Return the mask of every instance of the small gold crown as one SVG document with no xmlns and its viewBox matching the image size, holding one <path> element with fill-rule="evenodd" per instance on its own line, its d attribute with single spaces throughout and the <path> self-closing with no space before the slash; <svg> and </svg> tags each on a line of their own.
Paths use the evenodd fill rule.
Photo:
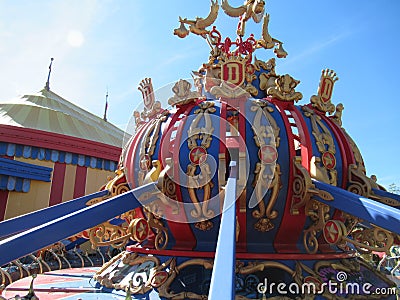
<svg viewBox="0 0 400 300">
<path fill-rule="evenodd" d="M 326 112 L 333 113 L 335 110 L 335 106 L 331 103 L 331 99 L 334 86 L 335 82 L 339 80 L 339 79 L 334 71 L 330 69 L 326 69 L 321 71 L 322 72 L 318 89 L 317 95 L 313 95 L 310 99 L 312 106 L 323 112 L 328 113 Z"/>
<path fill-rule="evenodd" d="M 140 83 L 138 87 L 138 91 L 139 90 L 143 93 L 151 87 L 152 87 L 152 83 L 151 78 L 146 78 L 144 79 L 140 82 Z"/>
<path fill-rule="evenodd" d="M 324 69 L 326 70 L 322 70 L 321 79 L 324 78 L 329 78 L 334 82 L 338 81 L 339 79 L 334 71 L 330 69 Z"/>
</svg>

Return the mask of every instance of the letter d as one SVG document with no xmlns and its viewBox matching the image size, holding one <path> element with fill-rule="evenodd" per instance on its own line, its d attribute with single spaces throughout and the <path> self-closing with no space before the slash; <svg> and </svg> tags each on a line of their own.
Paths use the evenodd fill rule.
<svg viewBox="0 0 400 300">
<path fill-rule="evenodd" d="M 267 291 L 267 278 L 265 278 L 264 281 L 264 283 L 260 282 L 257 286 L 257 292 L 261 294 L 265 294 Z"/>
</svg>

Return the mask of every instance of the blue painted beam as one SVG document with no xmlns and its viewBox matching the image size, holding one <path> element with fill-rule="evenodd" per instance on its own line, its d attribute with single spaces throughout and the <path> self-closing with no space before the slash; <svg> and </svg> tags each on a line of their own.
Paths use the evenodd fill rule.
<svg viewBox="0 0 400 300">
<path fill-rule="evenodd" d="M 6 237 L 30 228 L 38 226 L 49 221 L 63 216 L 71 213 L 74 211 L 82 209 L 86 207 L 86 204 L 89 200 L 105 196 L 109 193 L 108 190 L 104 190 L 88 195 L 65 202 L 27 214 L 10 219 L 0 222 L 0 238 Z"/>
<path fill-rule="evenodd" d="M 373 188 L 372 190 L 376 195 L 384 197 L 393 199 L 394 200 L 393 203 L 399 207 L 400 205 L 400 195 L 396 194 L 381 190 Z"/>
<path fill-rule="evenodd" d="M 51 181 L 51 175 L 52 169 L 47 167 L 40 166 L 28 163 L 18 161 L 4 158 L 0 158 L 0 175 L 12 176 L 27 179 L 49 182 Z"/>
<path fill-rule="evenodd" d="M 225 188 L 225 195 L 222 216 L 220 226 L 215 258 L 214 263 L 211 280 L 209 295 L 210 300 L 230 299 L 235 300 L 235 265 L 236 243 L 236 207 L 235 203 L 236 199 L 236 183 L 237 169 L 235 161 L 230 163 L 231 172 Z"/>
<path fill-rule="evenodd" d="M 132 210 L 142 205 L 131 191 L 122 194 L 111 198 L 104 201 L 60 217 L 3 240 L 0 243 L 0 266 L 50 245 L 56 242 L 69 237 L 86 229 L 91 228 L 127 211 Z M 141 188 L 135 189 L 140 190 Z"/>
<path fill-rule="evenodd" d="M 329 192 L 334 198 L 334 200 L 328 201 L 324 200 L 316 195 L 312 196 L 317 200 L 330 206 L 343 211 L 373 224 L 395 233 L 400 234 L 400 210 L 398 209 L 384 204 L 358 195 L 339 188 L 313 179 L 313 184 L 319 189 Z"/>
</svg>

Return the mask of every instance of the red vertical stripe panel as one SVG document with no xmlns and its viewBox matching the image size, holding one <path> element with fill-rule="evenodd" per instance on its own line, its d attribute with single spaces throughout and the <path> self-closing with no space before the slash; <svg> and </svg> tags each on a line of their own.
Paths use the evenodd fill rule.
<svg viewBox="0 0 400 300">
<path fill-rule="evenodd" d="M 58 204 L 62 202 L 62 198 L 64 183 L 66 164 L 57 162 L 54 165 L 52 182 L 50 195 L 49 206 L 52 206 Z"/>
<path fill-rule="evenodd" d="M 9 191 L 7 190 L 0 190 L 0 221 L 4 220 L 5 214 L 7 203 Z"/>
<path fill-rule="evenodd" d="M 77 164 L 76 171 L 75 179 L 74 192 L 73 197 L 75 198 L 80 197 L 85 195 L 86 180 L 87 172 L 87 168 L 83 166 L 78 166 Z"/>
</svg>

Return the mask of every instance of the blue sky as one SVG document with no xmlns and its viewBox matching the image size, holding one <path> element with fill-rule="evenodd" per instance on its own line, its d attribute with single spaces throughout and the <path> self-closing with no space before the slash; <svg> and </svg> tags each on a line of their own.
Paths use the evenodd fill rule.
<svg viewBox="0 0 400 300">
<path fill-rule="evenodd" d="M 0 73 L 1 101 L 26 93 L 38 92 L 45 85 L 50 57 L 55 57 L 51 82 L 51 89 L 64 98 L 102 117 L 106 90 L 109 89 L 109 121 L 124 128 L 141 99 L 137 86 L 142 78 L 151 76 L 155 90 L 182 78 L 190 78 L 190 70 L 195 70 L 208 59 L 209 48 L 202 38 L 192 35 L 182 40 L 172 34 L 174 28 L 178 27 L 178 16 L 191 18 L 208 15 L 210 0 L 187 1 L 183 0 L 153 1 L 150 6 L 148 1 L 64 0 L 22 0 L 17 1 L 0 0 Z M 344 103 L 343 126 L 358 144 L 366 163 L 368 175 L 376 174 L 380 183 L 386 186 L 392 183 L 400 184 L 400 175 L 398 94 L 400 62 L 399 56 L 400 2 L 395 0 L 350 1 L 346 0 L 326 1 L 271 0 L 266 2 L 266 9 L 270 16 L 269 30 L 271 35 L 284 42 L 284 48 L 289 54 L 286 59 L 278 60 L 276 70 L 278 74 L 288 73 L 301 82 L 297 89 L 304 94 L 300 104 L 308 103 L 311 95 L 316 94 L 322 68 L 330 68 L 336 71 L 339 78 L 333 93 L 333 103 Z M 227 17 L 221 10 L 216 25 L 224 36 L 229 35 L 233 38 L 237 20 Z M 253 32 L 257 37 L 261 31 L 261 24 L 248 23 L 246 33 Z M 258 51 L 257 58 L 266 60 L 274 56 L 272 51 Z M 229 0 L 234 7 L 243 3 L 239 0 Z"/>
</svg>

